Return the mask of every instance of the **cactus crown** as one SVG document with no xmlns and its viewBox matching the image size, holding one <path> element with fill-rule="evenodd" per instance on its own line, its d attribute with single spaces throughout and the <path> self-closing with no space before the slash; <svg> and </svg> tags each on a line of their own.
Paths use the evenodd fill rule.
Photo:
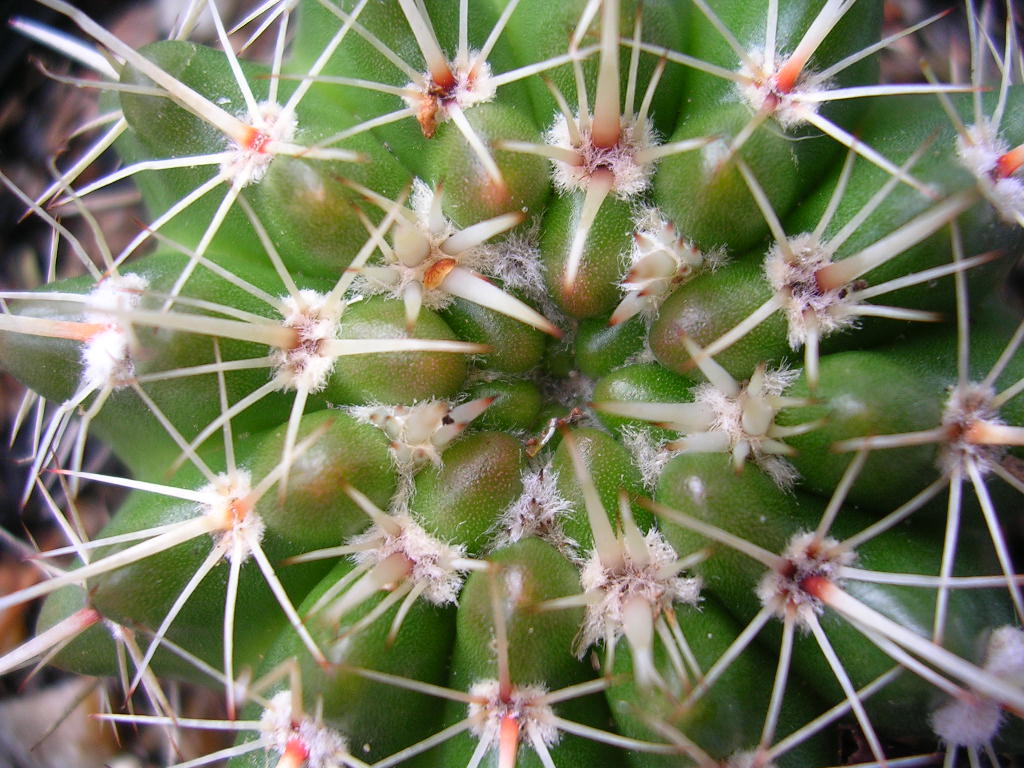
<svg viewBox="0 0 1024 768">
<path fill-rule="evenodd" d="M 21 18 L 13 26 L 93 72 L 102 116 L 82 129 L 93 137 L 44 190 L 4 186 L 53 231 L 53 265 L 44 284 L 0 294 L 0 363 L 29 387 L 17 420 L 29 456 L 22 505 L 43 505 L 63 540 L 38 550 L 5 533 L 34 583 L 0 596 L 0 612 L 42 602 L 35 636 L 0 655 L 0 674 L 41 662 L 102 679 L 108 702 L 139 701 L 100 720 L 156 727 L 175 765 L 384 768 L 402 765 L 778 766 L 1015 764 L 1024 753 L 1024 605 L 1012 517 L 1024 493 L 1023 322 L 1008 293 L 1024 220 L 1024 84 L 1012 2 L 999 14 L 965 3 L 969 82 L 942 82 L 926 64 L 921 84 L 879 78 L 880 51 L 926 37 L 940 17 L 884 31 L 882 0 L 571 0 L 269 0 L 229 30 L 213 3 L 188 2 L 169 37 L 137 51 L 65 0 L 37 0 L 78 31 L 74 38 Z M 93 212 L 126 183 L 140 190 L 147 224 L 120 243 L 101 228 Z M 102 530 L 91 530 L 78 513 L 96 486 L 126 488 L 127 497 Z M 215 689 L 219 705 L 199 719 L 179 710 L 179 683 Z M 180 735 L 192 727 L 221 732 L 223 745 L 192 755 Z M 89 462 L 100 443 L 122 461 L 124 472 Z M 202 17 L 213 21 L 210 45 L 197 42 Z M 112 147 L 120 167 L 93 172 Z"/>
</svg>

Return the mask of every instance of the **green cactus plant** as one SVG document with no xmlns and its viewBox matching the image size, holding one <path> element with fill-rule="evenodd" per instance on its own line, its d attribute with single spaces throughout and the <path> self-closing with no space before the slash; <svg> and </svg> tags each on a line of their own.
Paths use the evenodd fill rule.
<svg viewBox="0 0 1024 768">
<path fill-rule="evenodd" d="M 25 20 L 15 26 L 69 54 L 103 78 L 103 119 L 95 144 L 35 200 L 0 176 L 31 212 L 48 222 L 84 275 L 2 295 L 0 363 L 29 387 L 38 426 L 22 498 L 42 497 L 63 528 L 68 546 L 37 553 L 47 578 L 0 597 L 0 611 L 42 600 L 36 636 L 0 659 L 2 674 L 41 659 L 73 673 L 118 679 L 122 698 L 141 692 L 151 711 L 103 715 L 114 722 L 224 731 L 225 748 L 177 765 L 299 766 L 772 766 L 1016 764 L 1024 753 L 1024 599 L 1016 560 L 1024 436 L 1024 323 L 1004 292 L 1024 224 L 1024 95 L 1012 3 L 1001 31 L 969 2 L 970 83 L 879 84 L 878 52 L 936 19 L 883 38 L 881 0 L 571 0 L 278 0 L 261 4 L 237 29 L 270 40 L 267 63 L 237 54 L 213 3 L 189 2 L 173 37 L 135 51 L 65 0 L 37 0 L 73 23 L 89 44 L 69 41 Z M 60 221 L 126 178 L 141 189 L 149 222 L 124 248 L 88 250 Z M 103 530 L 88 538 L 77 523 L 75 496 L 85 482 L 125 487 L 128 497 Z M 224 714 L 184 719 L 164 690 L 173 680 L 220 691 Z M 93 471 L 83 463 L 89 434 L 107 443 L 128 472 Z M 78 178 L 111 145 L 124 165 L 95 181 Z M 203 10 L 211 11 L 218 47 L 187 39 Z"/>
</svg>

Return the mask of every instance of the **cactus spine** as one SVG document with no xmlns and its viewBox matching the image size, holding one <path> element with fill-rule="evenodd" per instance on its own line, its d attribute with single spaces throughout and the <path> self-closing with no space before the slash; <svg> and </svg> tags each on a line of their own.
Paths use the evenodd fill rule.
<svg viewBox="0 0 1024 768">
<path fill-rule="evenodd" d="M 136 51 L 64 0 L 37 0 L 77 28 L 78 42 L 21 19 L 14 26 L 92 68 L 104 91 L 94 144 L 39 195 L 5 186 L 55 231 L 57 263 L 77 261 L 77 276 L 2 295 L 0 363 L 29 387 L 22 412 L 37 424 L 22 499 L 45 503 L 66 543 L 35 555 L 46 578 L 0 597 L 0 611 L 42 600 L 36 636 L 0 658 L 3 674 L 41 659 L 75 673 L 102 676 L 149 708 L 102 718 L 175 730 L 200 726 L 225 733 L 221 751 L 173 758 L 183 767 L 223 760 L 234 766 L 675 766 L 1000 765 L 1024 755 L 1024 598 L 1016 559 L 1024 437 L 1024 323 L 1005 293 L 1024 224 L 1024 84 L 1011 3 L 1002 29 L 968 0 L 969 82 L 880 83 L 878 53 L 938 20 L 883 36 L 881 0 L 571 0 L 281 0 L 264 3 L 230 30 L 211 2 L 188 2 L 171 37 Z M 149 216 L 138 235 L 112 249 L 89 208 L 119 182 L 138 185 Z M 84 534 L 74 499 L 91 482 L 128 489 L 127 498 L 101 532 Z M 167 691 L 181 680 L 218 690 L 224 710 L 206 720 L 182 718 Z M 87 440 L 107 443 L 127 472 L 87 467 Z M 110 146 L 121 158 L 120 169 L 87 182 L 84 172 Z M 75 212 L 92 228 L 98 248 L 86 248 L 60 218 Z M 190 40 L 203 13 L 213 21 L 214 45 Z M 265 42 L 265 62 L 246 52 Z"/>
</svg>

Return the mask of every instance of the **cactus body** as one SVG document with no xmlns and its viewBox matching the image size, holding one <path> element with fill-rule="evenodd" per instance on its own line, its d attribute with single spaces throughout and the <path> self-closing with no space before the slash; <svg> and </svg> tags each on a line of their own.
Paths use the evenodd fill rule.
<svg viewBox="0 0 1024 768">
<path fill-rule="evenodd" d="M 1024 607 L 1013 523 L 1024 490 L 1023 323 L 1004 297 L 1024 218 L 1020 46 L 991 44 L 970 2 L 972 84 L 879 84 L 882 3 L 870 0 L 730 2 L 291 0 L 264 4 L 250 21 L 274 40 L 269 62 L 236 55 L 218 22 L 219 46 L 188 41 L 186 31 L 135 52 L 62 0 L 41 0 L 114 55 L 111 63 L 78 54 L 111 82 L 104 102 L 123 169 L 89 184 L 67 174 L 46 203 L 82 208 L 123 176 L 136 180 L 149 215 L 147 228 L 119 252 L 101 249 L 80 275 L 2 297 L 0 363 L 35 392 L 39 426 L 24 498 L 45 498 L 69 537 L 66 568 L 0 599 L 0 611 L 44 597 L 36 638 L 0 658 L 3 673 L 41 656 L 77 674 L 118 676 L 153 702 L 154 715 L 112 715 L 127 722 L 175 722 L 160 680 L 187 680 L 222 692 L 226 716 L 208 724 L 229 734 L 221 756 L 235 766 L 697 766 L 701 768 L 923 764 L 1024 755 Z M 90 542 L 74 524 L 75 496 L 89 481 L 126 487 L 130 496 Z M 83 460 L 89 429 L 128 467 L 124 476 L 91 470 Z"/>
</svg>

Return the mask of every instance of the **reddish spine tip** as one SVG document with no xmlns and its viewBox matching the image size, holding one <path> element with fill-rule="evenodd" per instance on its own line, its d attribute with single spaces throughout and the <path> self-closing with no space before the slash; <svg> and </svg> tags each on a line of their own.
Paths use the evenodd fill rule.
<svg viewBox="0 0 1024 768">
<path fill-rule="evenodd" d="M 286 748 L 276 768 L 300 768 L 305 762 L 309 755 L 309 751 L 303 742 L 297 737 L 293 737 L 288 742 Z"/>
<path fill-rule="evenodd" d="M 430 73 L 432 81 L 437 88 L 445 90 L 449 90 L 457 85 L 457 80 L 450 68 L 446 65 L 432 68 Z"/>
<path fill-rule="evenodd" d="M 997 162 L 996 174 L 998 178 L 1007 178 L 1014 174 L 1024 163 L 1024 143 L 1002 155 Z"/>
<path fill-rule="evenodd" d="M 820 600 L 826 601 L 828 591 L 832 586 L 831 582 L 823 576 L 817 575 L 811 575 L 806 577 L 800 582 L 800 586 L 803 591 Z"/>
<path fill-rule="evenodd" d="M 519 739 L 519 722 L 512 717 L 506 716 L 501 719 L 499 741 L 499 768 L 513 768 L 516 763 L 516 756 Z"/>
<path fill-rule="evenodd" d="M 111 326 L 101 323 L 86 323 L 71 321 L 54 321 L 53 326 L 54 330 L 53 337 L 64 338 L 71 340 L 83 342 L 88 342 L 95 336 L 107 330 Z"/>
<path fill-rule="evenodd" d="M 791 92 L 795 86 L 802 71 L 804 62 L 791 58 L 786 63 L 779 71 L 775 79 L 775 90 L 781 93 L 787 94 Z"/>
<path fill-rule="evenodd" d="M 245 149 L 258 151 L 267 137 L 255 128 L 247 125 L 239 141 L 240 146 Z"/>
</svg>

